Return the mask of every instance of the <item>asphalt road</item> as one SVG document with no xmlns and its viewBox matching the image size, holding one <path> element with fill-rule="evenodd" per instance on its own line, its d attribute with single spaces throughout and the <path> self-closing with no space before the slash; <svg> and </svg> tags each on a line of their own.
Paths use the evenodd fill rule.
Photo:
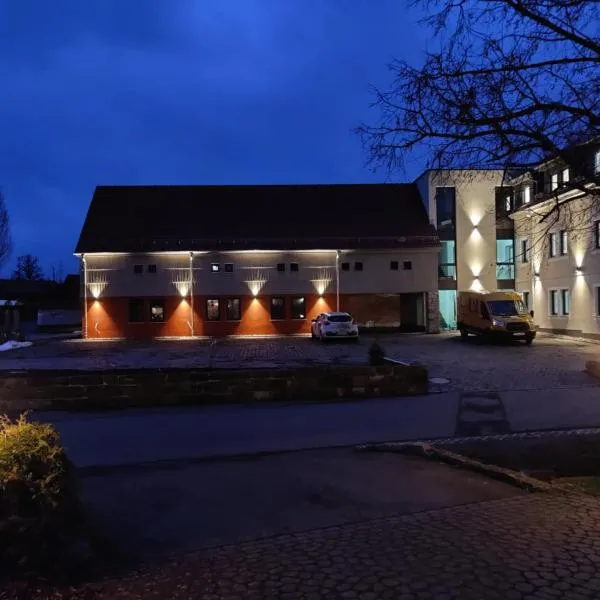
<svg viewBox="0 0 600 600">
<path fill-rule="evenodd" d="M 501 433 L 543 429 L 600 426 L 600 387 L 579 387 L 531 391 L 511 391 L 495 393 L 493 401 L 501 410 L 493 413 L 464 410 L 465 402 L 464 393 L 453 392 L 414 397 L 337 403 L 281 405 L 212 407 L 123 411 L 96 413 L 39 413 L 36 418 L 55 424 L 77 468 L 120 465 L 171 460 L 338 446 L 375 442 L 450 437 L 463 434 L 465 421 L 479 428 L 481 433 Z M 476 396 L 467 398 L 470 403 L 479 401 Z M 496 415 L 498 428 L 494 429 Z"/>
</svg>

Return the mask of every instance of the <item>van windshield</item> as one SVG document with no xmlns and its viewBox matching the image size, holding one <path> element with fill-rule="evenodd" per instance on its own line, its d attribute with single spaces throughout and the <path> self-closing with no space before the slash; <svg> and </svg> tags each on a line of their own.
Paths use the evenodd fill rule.
<svg viewBox="0 0 600 600">
<path fill-rule="evenodd" d="M 488 301 L 487 303 L 491 314 L 495 316 L 505 317 L 521 315 L 527 314 L 527 310 L 524 304 L 521 300 L 497 300 L 495 301 Z"/>
</svg>

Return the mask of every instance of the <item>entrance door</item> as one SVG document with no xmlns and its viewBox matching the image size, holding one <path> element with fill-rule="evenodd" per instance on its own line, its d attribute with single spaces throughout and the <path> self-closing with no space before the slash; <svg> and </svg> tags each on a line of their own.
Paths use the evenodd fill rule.
<svg viewBox="0 0 600 600">
<path fill-rule="evenodd" d="M 457 325 L 456 312 L 456 300 L 457 294 L 456 290 L 439 290 L 439 297 L 440 325 L 442 330 L 455 330 Z"/>
</svg>

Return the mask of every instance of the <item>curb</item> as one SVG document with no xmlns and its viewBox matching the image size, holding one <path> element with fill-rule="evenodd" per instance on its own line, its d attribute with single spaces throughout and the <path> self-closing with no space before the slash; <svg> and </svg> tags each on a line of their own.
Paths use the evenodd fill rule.
<svg viewBox="0 0 600 600">
<path fill-rule="evenodd" d="M 441 461 L 452 466 L 473 471 L 532 492 L 560 492 L 565 493 L 565 491 L 543 481 L 529 476 L 520 472 L 484 463 L 480 461 L 424 443 L 386 443 L 355 446 L 356 451 L 389 452 L 402 454 Z"/>
</svg>

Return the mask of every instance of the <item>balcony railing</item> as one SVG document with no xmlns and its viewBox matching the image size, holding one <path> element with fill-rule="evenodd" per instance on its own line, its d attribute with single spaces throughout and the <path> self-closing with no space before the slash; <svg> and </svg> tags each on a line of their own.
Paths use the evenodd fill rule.
<svg viewBox="0 0 600 600">
<path fill-rule="evenodd" d="M 515 268 L 514 264 L 510 263 L 500 263 L 496 265 L 496 280 L 515 280 Z"/>
</svg>

